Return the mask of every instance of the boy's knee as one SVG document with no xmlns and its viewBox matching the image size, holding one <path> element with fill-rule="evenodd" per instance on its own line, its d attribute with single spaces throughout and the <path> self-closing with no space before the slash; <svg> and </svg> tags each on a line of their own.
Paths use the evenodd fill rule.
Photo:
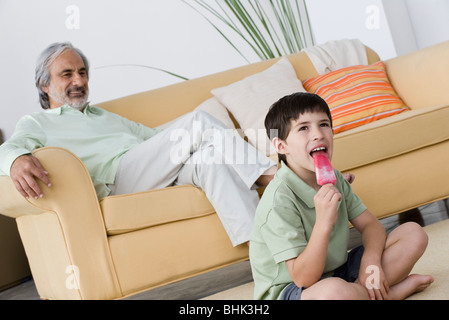
<svg viewBox="0 0 449 320">
<path fill-rule="evenodd" d="M 428 242 L 428 235 L 420 225 L 414 222 L 407 222 L 400 226 L 404 229 L 403 231 L 403 235 L 408 238 L 407 239 L 409 246 L 414 245 L 415 248 L 422 253 L 423 253 L 427 246 Z"/>
<path fill-rule="evenodd" d="M 407 228 L 407 233 L 418 241 L 423 243 L 427 246 L 428 238 L 427 234 L 424 230 L 420 225 L 414 222 L 408 222 L 402 225 Z"/>
<path fill-rule="evenodd" d="M 368 295 L 366 289 L 360 285 L 359 284 L 346 282 L 346 281 L 341 279 L 341 283 L 337 286 L 335 288 L 334 295 L 333 293 L 334 298 L 332 299 L 345 300 L 354 300 L 367 299 Z"/>
<path fill-rule="evenodd" d="M 362 286 L 355 283 L 350 283 L 340 278 L 329 278 L 322 280 L 322 285 L 317 295 L 313 298 L 321 300 L 350 300 L 367 299 L 368 297 L 366 290 Z"/>
</svg>

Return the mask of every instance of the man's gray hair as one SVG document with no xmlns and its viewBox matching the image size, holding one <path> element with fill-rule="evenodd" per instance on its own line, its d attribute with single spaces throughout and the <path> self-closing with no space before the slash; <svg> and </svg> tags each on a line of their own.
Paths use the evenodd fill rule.
<svg viewBox="0 0 449 320">
<path fill-rule="evenodd" d="M 35 72 L 35 83 L 38 90 L 39 96 L 39 101 L 43 109 L 50 109 L 50 103 L 48 95 L 41 88 L 50 84 L 50 72 L 49 68 L 52 62 L 64 52 L 68 50 L 74 51 L 79 54 L 83 61 L 86 71 L 87 77 L 89 77 L 89 63 L 86 57 L 80 50 L 76 48 L 69 42 L 64 42 L 60 43 L 55 43 L 51 45 L 44 50 L 39 57 L 37 61 Z"/>
</svg>

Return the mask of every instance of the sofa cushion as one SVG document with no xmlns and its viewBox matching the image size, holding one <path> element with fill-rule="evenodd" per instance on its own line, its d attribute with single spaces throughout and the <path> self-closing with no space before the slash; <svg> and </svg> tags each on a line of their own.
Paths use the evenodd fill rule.
<svg viewBox="0 0 449 320">
<path fill-rule="evenodd" d="M 301 82 L 297 77 L 294 69 L 288 59 L 284 57 L 267 69 L 224 87 L 213 89 L 211 92 L 233 115 L 251 144 L 267 155 L 276 152 L 271 148 L 271 144 L 265 130 L 264 123 L 265 117 L 268 112 L 270 106 L 279 99 L 286 95 L 300 91 L 305 92 Z"/>
<path fill-rule="evenodd" d="M 334 132 L 338 133 L 380 119 L 387 117 L 409 110 L 395 92 L 388 79 L 383 62 L 379 62 L 369 66 L 354 66 L 341 69 L 321 75 L 317 77 L 306 80 L 303 84 L 305 89 L 309 92 L 317 94 L 326 100 L 331 110 L 333 122 Z"/>
<path fill-rule="evenodd" d="M 332 160 L 333 165 L 341 171 L 346 171 L 375 162 L 400 155 L 405 153 L 441 142 L 449 139 L 449 127 L 446 120 L 449 119 L 449 106 L 437 106 L 428 108 L 413 110 L 367 124 L 363 126 L 334 135 L 334 152 Z"/>
<path fill-rule="evenodd" d="M 146 228 L 157 225 L 204 216 L 215 213 L 214 209 L 206 197 L 203 191 L 191 185 L 183 185 L 131 194 L 120 195 L 103 198 L 100 203 L 105 223 L 106 229 L 108 235 L 115 235 Z"/>
</svg>

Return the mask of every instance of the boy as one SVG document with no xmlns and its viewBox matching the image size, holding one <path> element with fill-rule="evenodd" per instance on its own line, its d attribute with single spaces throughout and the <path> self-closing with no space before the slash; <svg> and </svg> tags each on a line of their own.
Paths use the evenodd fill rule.
<svg viewBox="0 0 449 320">
<path fill-rule="evenodd" d="M 279 156 L 282 166 L 265 190 L 257 209 L 254 227 L 250 239 L 250 259 L 255 285 L 255 299 L 403 299 L 415 292 L 423 290 L 433 282 L 433 276 L 409 274 L 414 265 L 424 252 L 427 245 L 427 236 L 421 227 L 414 223 L 403 224 L 387 235 L 383 226 L 366 208 L 359 198 L 353 193 L 350 185 L 338 171 L 334 170 L 337 177 L 336 185 L 328 184 L 321 187 L 316 180 L 313 153 L 321 153 L 331 159 L 333 151 L 333 131 L 330 111 L 325 101 L 315 94 L 296 93 L 281 99 L 272 106 L 265 119 L 265 127 Z M 362 234 L 363 245 L 347 252 L 349 230 L 348 221 Z"/>
</svg>

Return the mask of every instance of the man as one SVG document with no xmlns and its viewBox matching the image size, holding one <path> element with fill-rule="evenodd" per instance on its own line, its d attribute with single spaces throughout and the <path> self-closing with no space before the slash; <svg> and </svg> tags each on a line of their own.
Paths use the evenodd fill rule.
<svg viewBox="0 0 449 320">
<path fill-rule="evenodd" d="M 88 169 L 99 198 L 110 195 L 130 193 L 166 187 L 175 184 L 192 184 L 203 189 L 220 218 L 234 246 L 248 241 L 256 206 L 259 200 L 255 187 L 268 184 L 276 170 L 276 164 L 244 142 L 240 137 L 205 112 L 193 112 L 182 117 L 167 129 L 149 128 L 89 104 L 88 99 L 89 62 L 82 52 L 68 43 L 55 43 L 42 52 L 37 64 L 35 81 L 43 111 L 24 116 L 18 123 L 13 136 L 0 147 L 0 170 L 9 174 L 17 189 L 24 197 L 43 198 L 43 193 L 36 181 L 37 178 L 50 187 L 51 168 L 44 168 L 31 153 L 35 149 L 47 146 L 56 146 L 66 148 L 78 156 Z M 223 148 L 230 141 L 244 148 L 237 148 L 241 155 L 234 155 L 234 148 Z"/>
</svg>

